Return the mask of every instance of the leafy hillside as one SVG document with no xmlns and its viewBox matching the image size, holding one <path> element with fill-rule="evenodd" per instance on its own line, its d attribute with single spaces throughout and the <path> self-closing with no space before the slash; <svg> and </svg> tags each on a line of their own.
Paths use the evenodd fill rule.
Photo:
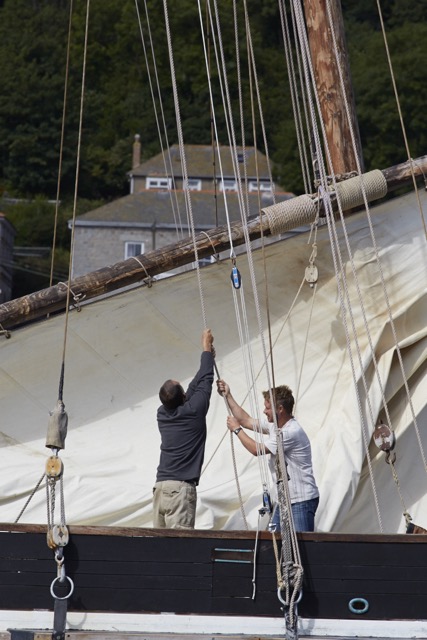
<svg viewBox="0 0 427 640">
<path fill-rule="evenodd" d="M 14 195 L 29 196 L 40 194 L 55 198 L 63 103 L 69 7 L 65 0 L 5 0 L 0 8 L 0 186 Z M 126 173 L 130 168 L 131 146 L 134 134 L 140 132 L 144 158 L 158 152 L 160 147 L 134 1 L 92 0 L 90 10 L 79 192 L 85 198 L 113 198 L 128 192 Z M 387 166 L 404 159 L 405 152 L 376 8 L 369 0 L 344 0 L 342 4 L 347 21 L 347 32 L 358 113 L 367 166 Z M 277 172 L 284 187 L 293 191 L 301 188 L 284 58 L 279 17 L 276 0 L 248 1 L 256 51 L 257 68 L 265 120 L 275 125 L 269 131 L 269 150 L 277 165 Z M 382 2 L 395 75 L 413 157 L 425 153 L 427 146 L 427 126 L 424 116 L 424 106 L 427 102 L 425 51 L 427 24 L 424 19 L 425 1 Z M 210 143 L 211 133 L 205 65 L 202 58 L 196 1 L 180 0 L 180 11 L 170 11 L 172 40 L 185 142 Z M 71 196 L 74 189 L 86 3 L 78 2 L 73 17 L 68 90 L 66 109 L 62 188 L 63 197 Z M 150 25 L 170 143 L 177 140 L 162 2 L 150 0 Z M 222 0 L 222 41 L 233 56 L 235 47 L 230 1 Z M 248 79 L 242 75 L 243 93 L 248 93 Z M 141 7 L 141 22 L 146 33 L 145 13 Z M 247 143 L 252 141 L 252 130 L 248 124 Z M 232 95 L 238 119 L 237 95 Z M 227 70 L 232 81 L 236 68 Z M 219 126 L 224 128 L 223 117 L 219 113 Z M 258 125 L 257 137 L 262 141 Z"/>
<path fill-rule="evenodd" d="M 52 207 L 40 205 L 40 199 L 56 199 L 62 121 L 65 110 L 60 198 L 62 202 L 58 246 L 64 271 L 69 238 L 66 224 L 75 187 L 86 14 L 86 2 L 74 2 L 68 70 L 66 69 L 70 3 L 64 0 L 3 0 L 0 4 L 0 194 L 37 201 L 17 208 L 1 204 L 18 230 L 16 245 L 49 245 Z M 91 203 L 117 198 L 129 192 L 126 172 L 130 170 L 132 143 L 136 132 L 141 136 L 143 160 L 160 151 L 158 121 L 165 120 L 169 145 L 178 141 L 163 5 L 159 0 L 147 0 L 149 20 L 147 24 L 144 3 L 140 3 L 140 25 L 133 0 L 91 0 L 90 9 L 78 189 L 80 213 L 91 207 Z M 406 153 L 376 6 L 371 0 L 342 0 L 366 170 L 387 167 L 406 159 Z M 268 148 L 275 165 L 275 177 L 284 189 L 299 193 L 303 190 L 277 0 L 247 0 L 264 118 L 268 126 Z M 424 46 L 427 41 L 426 0 L 383 0 L 382 5 L 392 63 L 412 158 L 427 152 L 427 124 L 424 115 L 427 102 L 427 69 Z M 184 140 L 188 143 L 212 143 L 211 116 L 197 5 L 194 0 L 179 0 L 179 11 L 169 2 L 171 38 Z M 236 47 L 231 1 L 217 0 L 222 20 L 220 25 L 225 59 L 235 60 Z M 245 105 L 250 91 L 243 24 L 238 37 L 242 63 L 241 90 Z M 241 141 L 238 91 L 231 91 L 237 141 Z M 254 143 L 250 106 L 246 107 L 245 144 Z M 216 113 L 220 142 L 228 143 L 223 112 Z M 237 86 L 237 65 L 233 61 L 226 66 L 231 88 Z M 210 35 L 211 75 L 216 99 L 218 91 L 212 42 Z M 256 145 L 263 146 L 259 115 L 255 112 Z M 150 76 L 146 66 L 140 31 L 144 33 Z M 162 114 L 155 86 L 157 76 L 161 92 Z M 69 78 L 64 111 L 64 92 L 66 71 Z M 33 288 L 47 285 L 44 281 L 29 285 Z M 152 88 L 157 108 L 157 121 L 153 105 Z M 148 36 L 151 35 L 155 65 Z"/>
</svg>

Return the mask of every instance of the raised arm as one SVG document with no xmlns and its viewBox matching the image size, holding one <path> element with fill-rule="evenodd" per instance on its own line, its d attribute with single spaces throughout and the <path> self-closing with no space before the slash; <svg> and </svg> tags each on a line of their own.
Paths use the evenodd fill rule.
<svg viewBox="0 0 427 640">
<path fill-rule="evenodd" d="M 213 352 L 214 357 L 215 355 L 215 351 L 213 346 L 214 338 L 210 329 L 205 329 L 202 334 L 202 347 L 203 351 L 209 351 Z"/>
<path fill-rule="evenodd" d="M 217 380 L 217 387 L 218 393 L 224 397 L 231 412 L 241 426 L 247 429 L 252 430 L 256 429 L 258 425 L 258 420 L 250 416 L 236 401 L 232 395 L 228 384 L 223 380 Z"/>
<path fill-rule="evenodd" d="M 190 383 L 186 391 L 186 399 L 189 400 L 200 385 L 200 380 L 206 373 L 206 365 L 208 362 L 208 372 L 212 377 L 210 383 L 212 386 L 213 380 L 213 366 L 214 362 L 211 358 L 215 358 L 215 351 L 213 344 L 214 339 L 210 329 L 205 329 L 202 334 L 201 342 L 202 344 L 202 351 L 201 364 L 199 369 L 192 381 Z M 209 352 L 213 355 L 208 358 L 204 356 L 204 352 Z M 211 386 L 209 394 L 212 388 Z"/>
</svg>

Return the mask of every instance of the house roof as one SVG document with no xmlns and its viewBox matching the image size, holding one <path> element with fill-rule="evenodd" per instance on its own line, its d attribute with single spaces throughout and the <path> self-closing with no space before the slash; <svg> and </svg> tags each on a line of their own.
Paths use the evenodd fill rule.
<svg viewBox="0 0 427 640">
<path fill-rule="evenodd" d="M 228 146 L 213 147 L 209 145 L 185 145 L 185 160 L 188 176 L 194 178 L 212 179 L 214 175 L 218 177 L 234 177 L 236 173 L 233 163 L 232 149 Z M 183 178 L 180 149 L 179 145 L 172 145 L 170 148 L 144 162 L 130 172 L 131 176 L 173 176 L 177 178 Z M 259 178 L 265 180 L 270 178 L 268 167 L 267 157 L 253 147 L 237 147 L 238 164 L 243 178 L 245 163 L 247 178 L 254 179 Z"/>
<path fill-rule="evenodd" d="M 146 190 L 139 193 L 128 195 L 77 217 L 75 226 L 117 225 L 156 226 L 187 226 L 187 217 L 185 203 L 185 193 L 181 190 L 174 191 L 160 190 Z M 227 224 L 227 211 L 230 222 L 240 221 L 241 217 L 238 196 L 236 192 L 227 192 L 225 202 L 223 192 L 205 191 L 192 191 L 190 197 L 193 220 L 196 228 L 211 228 Z M 268 206 L 273 203 L 271 195 L 264 193 L 258 199 L 258 193 L 249 193 L 248 198 L 248 217 L 258 214 L 260 207 Z M 276 202 L 294 197 L 292 193 L 282 192 L 276 194 Z"/>
</svg>

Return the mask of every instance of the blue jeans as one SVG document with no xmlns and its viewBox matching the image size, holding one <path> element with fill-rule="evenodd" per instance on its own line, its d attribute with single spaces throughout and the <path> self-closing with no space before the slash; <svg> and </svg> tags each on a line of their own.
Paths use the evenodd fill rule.
<svg viewBox="0 0 427 640">
<path fill-rule="evenodd" d="M 319 497 L 310 500 L 298 502 L 291 505 L 295 531 L 314 531 L 314 525 L 315 515 L 319 502 Z M 280 531 L 280 512 L 279 505 L 276 504 L 269 526 L 269 529 L 273 531 Z"/>
</svg>

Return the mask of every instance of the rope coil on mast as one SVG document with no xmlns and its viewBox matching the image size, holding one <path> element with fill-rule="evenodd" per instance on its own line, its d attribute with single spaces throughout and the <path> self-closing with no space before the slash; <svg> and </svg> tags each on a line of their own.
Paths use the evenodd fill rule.
<svg viewBox="0 0 427 640">
<path fill-rule="evenodd" d="M 318 205 L 315 197 L 305 194 L 300 196 L 271 205 L 262 209 L 269 222 L 269 227 L 272 235 L 277 235 L 314 222 L 318 214 Z M 380 199 L 387 194 L 387 181 L 381 170 L 374 170 L 365 174 L 351 178 L 342 182 L 336 183 L 335 190 L 329 188 L 328 193 L 330 197 L 335 193 L 343 211 L 363 205 L 366 197 L 369 201 Z"/>
</svg>

